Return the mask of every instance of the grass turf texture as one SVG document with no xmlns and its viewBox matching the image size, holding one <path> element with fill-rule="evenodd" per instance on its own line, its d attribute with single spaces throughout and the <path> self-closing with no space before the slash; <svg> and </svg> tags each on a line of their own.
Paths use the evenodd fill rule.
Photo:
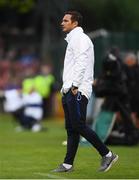
<svg viewBox="0 0 139 180">
<path fill-rule="evenodd" d="M 90 146 L 80 146 L 76 157 L 75 162 L 74 171 L 70 173 L 53 173 L 50 171 L 57 167 L 57 165 L 61 163 L 65 155 L 66 147 L 61 145 L 66 138 L 66 133 L 64 129 L 63 121 L 59 121 L 55 119 L 48 120 L 43 122 L 43 125 L 49 130 L 37 133 L 29 132 L 28 131 L 19 133 L 14 130 L 15 126 L 12 121 L 10 116 L 4 115 L 0 115 L 0 179 L 116 179 L 130 179 L 139 178 L 139 146 L 126 147 L 118 146 L 111 146 L 110 148 L 119 155 L 119 159 L 110 171 L 104 173 L 96 172 L 100 164 L 100 157 L 97 153 L 95 149 Z"/>
</svg>

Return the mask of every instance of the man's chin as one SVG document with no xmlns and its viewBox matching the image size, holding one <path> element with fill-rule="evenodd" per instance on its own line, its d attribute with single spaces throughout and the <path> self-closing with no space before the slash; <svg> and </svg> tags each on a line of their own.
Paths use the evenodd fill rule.
<svg viewBox="0 0 139 180">
<path fill-rule="evenodd" d="M 69 32 L 65 29 L 63 29 L 61 30 L 65 33 Z"/>
<path fill-rule="evenodd" d="M 62 32 L 66 33 L 70 33 L 68 32 L 70 31 L 64 28 L 62 28 Z"/>
</svg>

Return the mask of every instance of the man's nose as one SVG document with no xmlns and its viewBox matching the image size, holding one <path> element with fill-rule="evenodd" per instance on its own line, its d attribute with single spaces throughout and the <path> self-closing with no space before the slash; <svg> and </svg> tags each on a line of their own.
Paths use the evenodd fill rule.
<svg viewBox="0 0 139 180">
<path fill-rule="evenodd" d="M 65 25 L 64 24 L 63 20 L 61 23 L 61 26 Z"/>
</svg>

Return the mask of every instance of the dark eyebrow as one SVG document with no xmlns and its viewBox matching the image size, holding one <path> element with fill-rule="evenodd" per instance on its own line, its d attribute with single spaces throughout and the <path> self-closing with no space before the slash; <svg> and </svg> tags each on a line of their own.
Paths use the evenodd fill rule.
<svg viewBox="0 0 139 180">
<path fill-rule="evenodd" d="M 69 21 L 66 19 L 61 20 L 67 22 Z"/>
</svg>

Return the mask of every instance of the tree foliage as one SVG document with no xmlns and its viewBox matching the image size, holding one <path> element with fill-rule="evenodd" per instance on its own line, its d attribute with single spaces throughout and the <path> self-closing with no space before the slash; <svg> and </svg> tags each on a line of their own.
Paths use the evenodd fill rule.
<svg viewBox="0 0 139 180">
<path fill-rule="evenodd" d="M 71 0 L 70 3 L 71 1 L 70 6 L 71 4 L 72 8 L 74 3 L 74 8 L 80 10 L 83 15 L 85 18 L 87 29 L 93 29 L 104 28 L 113 31 L 138 31 L 139 29 L 139 25 L 138 21 L 139 17 L 139 11 L 138 9 L 139 5 L 139 1 L 137 0 Z"/>
<path fill-rule="evenodd" d="M 35 0 L 0 0 L 0 8 L 4 8 L 6 7 L 15 9 L 20 13 L 26 13 L 30 11 L 31 9 L 32 11 L 32 9 L 36 3 L 35 4 Z"/>
<path fill-rule="evenodd" d="M 64 4 L 68 4 L 68 8 L 70 9 L 74 9 L 78 10 L 82 13 L 84 18 L 85 26 L 84 28 L 88 31 L 96 30 L 97 29 L 104 28 L 111 31 L 139 31 L 139 25 L 138 21 L 139 17 L 139 9 L 138 11 L 139 4 L 139 0 L 69 0 L 65 1 L 59 0 L 8 0 L 0 0 L 0 9 L 13 9 L 17 12 L 21 14 L 29 13 L 33 10 L 37 11 L 38 10 L 37 6 L 41 1 L 41 4 L 48 2 L 52 2 L 53 6 L 51 9 L 54 15 L 55 11 L 56 6 L 57 8 L 57 1 L 59 5 L 61 8 Z"/>
</svg>

